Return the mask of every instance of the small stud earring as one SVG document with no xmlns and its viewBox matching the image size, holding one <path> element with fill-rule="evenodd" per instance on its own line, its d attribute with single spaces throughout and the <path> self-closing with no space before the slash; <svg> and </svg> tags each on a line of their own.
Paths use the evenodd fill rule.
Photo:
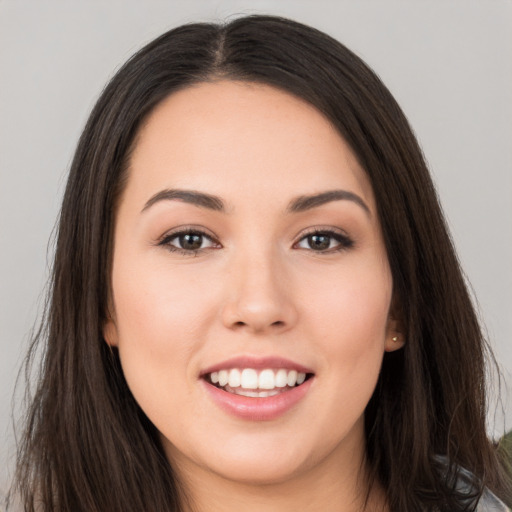
<svg viewBox="0 0 512 512">
<path fill-rule="evenodd" d="M 394 342 L 398 342 L 398 336 L 394 336 L 393 338 L 392 336 L 392 341 Z"/>
</svg>

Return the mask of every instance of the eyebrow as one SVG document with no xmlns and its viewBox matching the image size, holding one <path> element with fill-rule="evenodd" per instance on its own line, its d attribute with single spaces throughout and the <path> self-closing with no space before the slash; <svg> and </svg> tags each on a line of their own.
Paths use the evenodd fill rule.
<svg viewBox="0 0 512 512">
<path fill-rule="evenodd" d="M 146 203 L 142 211 L 143 212 L 158 202 L 166 200 L 179 200 L 199 207 L 221 212 L 225 212 L 224 202 L 217 196 L 208 194 L 201 192 L 188 190 L 170 189 L 165 189 L 152 196 Z"/>
<path fill-rule="evenodd" d="M 330 191 L 323 192 L 316 194 L 301 196 L 292 200 L 287 207 L 287 211 L 293 213 L 303 212 L 333 201 L 344 200 L 352 201 L 358 205 L 371 217 L 371 212 L 368 206 L 360 196 L 352 192 L 344 190 L 332 190 Z"/>
<path fill-rule="evenodd" d="M 172 189 L 165 189 L 152 196 L 145 204 L 141 212 L 143 212 L 155 204 L 161 201 L 176 200 L 191 204 L 199 207 L 221 212 L 226 212 L 224 201 L 220 197 L 202 192 L 190 190 Z M 371 215 L 370 209 L 360 196 L 352 192 L 344 190 L 331 190 L 315 194 L 299 196 L 291 201 L 286 208 L 286 212 L 291 213 L 297 213 L 309 210 L 330 202 L 341 200 L 346 200 L 351 201 L 358 205 L 369 215 Z"/>
</svg>

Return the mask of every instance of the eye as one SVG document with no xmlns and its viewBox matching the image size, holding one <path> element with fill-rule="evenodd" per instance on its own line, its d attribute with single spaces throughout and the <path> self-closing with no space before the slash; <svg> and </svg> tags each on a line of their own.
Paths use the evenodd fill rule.
<svg viewBox="0 0 512 512">
<path fill-rule="evenodd" d="M 219 245 L 213 238 L 202 231 L 187 229 L 168 234 L 157 244 L 165 247 L 172 252 L 178 252 L 185 255 L 196 255 L 207 249 L 219 247 Z"/>
<path fill-rule="evenodd" d="M 347 236 L 341 233 L 329 230 L 315 230 L 300 239 L 296 246 L 301 249 L 311 250 L 317 252 L 331 253 L 347 249 L 353 246 L 353 241 Z"/>
</svg>

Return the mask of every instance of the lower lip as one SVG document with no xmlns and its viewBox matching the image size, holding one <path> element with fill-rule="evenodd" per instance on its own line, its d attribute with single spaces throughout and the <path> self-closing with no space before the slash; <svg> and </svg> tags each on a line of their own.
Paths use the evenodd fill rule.
<svg viewBox="0 0 512 512">
<path fill-rule="evenodd" d="M 292 389 L 271 397 L 247 397 L 227 392 L 213 385 L 202 379 L 202 383 L 213 400 L 220 408 L 230 414 L 246 420 L 257 421 L 267 421 L 275 419 L 283 415 L 297 404 L 300 400 L 304 398 L 310 388 L 314 377 L 312 377 L 302 384 Z"/>
</svg>

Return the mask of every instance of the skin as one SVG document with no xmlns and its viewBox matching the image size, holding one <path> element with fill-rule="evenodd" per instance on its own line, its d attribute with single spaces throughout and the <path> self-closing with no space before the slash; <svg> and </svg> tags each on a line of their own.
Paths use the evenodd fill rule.
<svg viewBox="0 0 512 512">
<path fill-rule="evenodd" d="M 402 347 L 399 328 L 391 313 L 392 281 L 371 185 L 347 144 L 323 115 L 307 103 L 271 86 L 227 81 L 198 84 L 169 96 L 153 111 L 139 133 L 130 164 L 128 181 L 116 217 L 112 281 L 112 314 L 103 331 L 107 343 L 118 348 L 126 380 L 136 400 L 159 431 L 166 454 L 197 510 L 320 510 L 361 511 L 365 490 L 364 410 L 375 388 L 384 352 Z M 314 370 L 314 378 L 305 397 L 277 419 L 260 421 L 237 418 L 221 409 L 209 396 L 199 375 L 205 368 L 239 355 L 285 357 Z M 152 197 L 166 189 L 191 190 L 216 195 L 225 203 L 225 213 L 179 200 L 161 200 L 146 206 Z M 357 195 L 369 209 L 350 199 L 334 200 L 302 212 L 287 212 L 288 203 L 299 196 L 340 189 Z M 205 231 L 200 253 L 179 251 L 179 239 L 167 236 L 180 225 Z M 328 249 L 313 249 L 307 236 L 313 228 L 340 233 L 351 241 L 342 243 L 327 235 Z M 371 492 L 369 510 L 386 509 L 382 491 L 376 484 Z"/>
</svg>

